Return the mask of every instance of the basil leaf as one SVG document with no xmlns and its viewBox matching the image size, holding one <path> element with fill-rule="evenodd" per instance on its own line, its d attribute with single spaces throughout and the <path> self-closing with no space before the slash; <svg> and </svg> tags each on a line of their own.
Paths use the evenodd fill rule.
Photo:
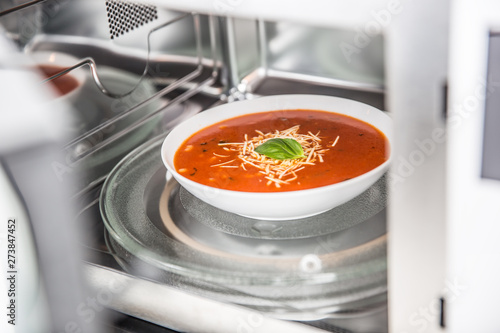
<svg viewBox="0 0 500 333">
<path fill-rule="evenodd" d="M 293 159 L 304 158 L 306 157 L 300 144 L 296 140 L 288 138 L 274 138 L 268 140 L 254 149 L 258 153 L 274 159 L 280 160 Z"/>
</svg>

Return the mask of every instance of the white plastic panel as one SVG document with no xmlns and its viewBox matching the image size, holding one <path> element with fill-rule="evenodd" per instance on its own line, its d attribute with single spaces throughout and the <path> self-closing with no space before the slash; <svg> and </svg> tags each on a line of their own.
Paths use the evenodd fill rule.
<svg viewBox="0 0 500 333">
<path fill-rule="evenodd" d="M 199 0 L 176 1 L 158 0 L 147 0 L 148 3 L 176 10 L 201 13 L 252 19 L 261 19 L 271 21 L 285 21 L 323 26 L 365 29 L 367 23 L 387 26 L 394 15 L 398 14 L 402 9 L 401 0 L 359 0 L 353 1 L 331 0 L 321 0 L 297 1 L 293 2 L 282 0 L 215 0 L 211 1 Z"/>
<path fill-rule="evenodd" d="M 487 1 L 458 0 L 453 3 L 451 20 L 450 61 L 449 121 L 447 181 L 448 203 L 447 220 L 448 254 L 447 280 L 453 282 L 454 288 L 450 289 L 447 309 L 450 332 L 498 332 L 500 328 L 500 321 L 498 317 L 498 297 L 500 293 L 500 268 L 498 264 L 500 224 L 500 182 L 496 180 L 481 178 L 482 154 L 485 103 L 488 96 L 500 94 L 500 77 L 488 77 L 488 66 L 489 31 L 497 31 L 500 26 L 500 3 L 496 1 Z"/>
<path fill-rule="evenodd" d="M 440 323 L 440 301 L 445 289 L 445 126 L 443 111 L 447 74 L 449 5 L 447 1 L 405 1 L 405 8 L 389 27 L 386 37 L 386 71 L 388 98 L 387 102 L 389 111 L 393 114 L 395 135 L 395 150 L 390 183 L 388 234 L 389 293 L 389 310 L 390 332 L 400 333 L 407 332 L 443 332 Z"/>
</svg>

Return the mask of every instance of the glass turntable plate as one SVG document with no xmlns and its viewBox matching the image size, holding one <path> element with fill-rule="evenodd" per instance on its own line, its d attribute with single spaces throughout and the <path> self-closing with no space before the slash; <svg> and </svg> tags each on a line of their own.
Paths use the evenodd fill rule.
<svg viewBox="0 0 500 333">
<path fill-rule="evenodd" d="M 305 237 L 303 232 L 298 238 L 275 239 L 242 236 L 234 233 L 229 233 L 199 221 L 205 214 L 193 213 L 197 206 L 186 208 L 182 202 L 183 190 L 172 177 L 165 177 L 166 171 L 160 159 L 160 148 L 165 135 L 143 145 L 126 156 L 113 170 L 103 186 L 100 203 L 102 216 L 109 235 L 108 241 L 124 269 L 192 292 L 224 301 L 256 308 L 279 317 L 297 320 L 314 320 L 328 316 L 361 314 L 386 303 L 386 254 L 385 209 L 375 209 L 347 229 L 341 228 L 330 233 Z M 377 182 L 377 191 L 385 192 L 385 186 Z M 355 203 L 345 206 L 352 208 Z M 200 204 L 199 209 L 207 208 Z"/>
</svg>

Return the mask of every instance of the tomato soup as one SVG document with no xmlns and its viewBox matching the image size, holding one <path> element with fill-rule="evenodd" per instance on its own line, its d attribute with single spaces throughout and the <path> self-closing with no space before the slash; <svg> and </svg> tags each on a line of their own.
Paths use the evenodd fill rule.
<svg viewBox="0 0 500 333">
<path fill-rule="evenodd" d="M 76 78 L 75 78 L 69 73 L 63 75 L 49 81 L 55 89 L 59 96 L 64 95 L 72 91 L 77 88 L 79 84 Z M 68 68 L 54 65 L 38 65 L 38 68 L 44 76 L 44 80 Z"/>
<path fill-rule="evenodd" d="M 314 110 L 284 110 L 269 112 L 255 113 L 231 118 L 207 127 L 197 132 L 182 143 L 174 157 L 174 164 L 177 172 L 190 180 L 213 187 L 229 190 L 251 192 L 279 192 L 309 189 L 337 183 L 359 176 L 379 166 L 387 160 L 389 147 L 387 138 L 379 130 L 367 123 L 345 115 L 330 112 Z M 254 149 L 271 138 L 293 138 L 304 148 L 304 157 L 280 160 L 257 153 Z"/>
</svg>

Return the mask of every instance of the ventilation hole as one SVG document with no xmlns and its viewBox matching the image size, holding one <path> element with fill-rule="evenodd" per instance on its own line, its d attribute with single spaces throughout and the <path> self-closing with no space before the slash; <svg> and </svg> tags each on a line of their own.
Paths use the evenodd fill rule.
<svg viewBox="0 0 500 333">
<path fill-rule="evenodd" d="M 147 5 L 140 3 L 136 3 L 123 0 L 107 0 L 105 1 L 107 12 L 108 22 L 110 25 L 110 37 L 113 38 L 140 27 L 154 20 L 158 19 L 158 12 L 156 6 L 151 5 Z"/>
</svg>

